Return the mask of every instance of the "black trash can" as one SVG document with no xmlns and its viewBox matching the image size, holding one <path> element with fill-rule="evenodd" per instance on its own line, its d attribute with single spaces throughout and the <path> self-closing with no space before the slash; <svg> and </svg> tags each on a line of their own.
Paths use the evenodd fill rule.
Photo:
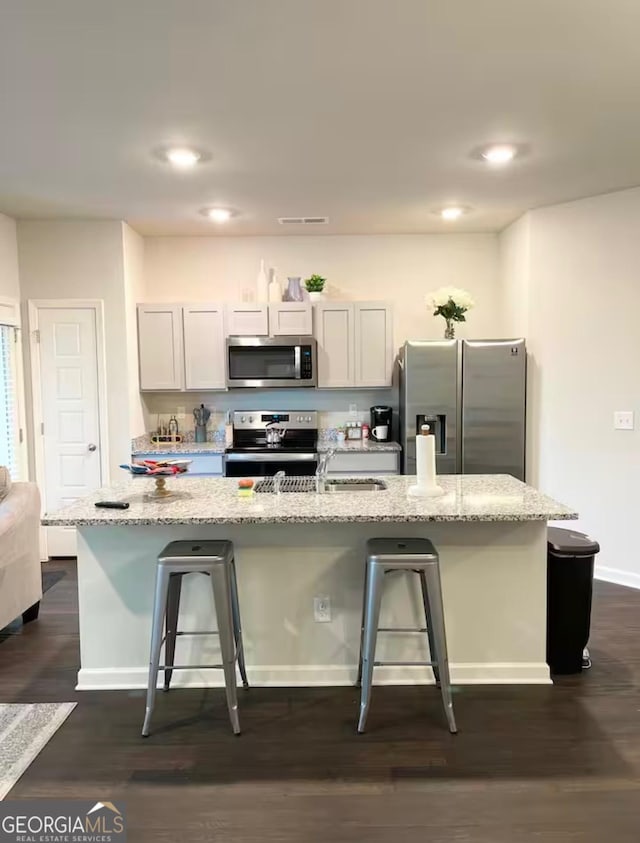
<svg viewBox="0 0 640 843">
<path fill-rule="evenodd" d="M 600 550 L 599 544 L 587 535 L 573 530 L 550 527 L 548 533 L 547 602 L 547 660 L 552 674 L 572 674 L 581 672 L 583 664 L 583 651 L 589 639 L 595 554 Z"/>
</svg>

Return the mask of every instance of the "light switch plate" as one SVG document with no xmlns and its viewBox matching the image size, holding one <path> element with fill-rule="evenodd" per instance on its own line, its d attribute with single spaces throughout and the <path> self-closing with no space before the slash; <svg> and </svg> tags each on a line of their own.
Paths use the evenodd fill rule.
<svg viewBox="0 0 640 843">
<path fill-rule="evenodd" d="M 325 623 L 331 621 L 331 604 L 330 597 L 325 595 L 323 595 L 314 597 L 314 618 L 315 622 Z"/>
<path fill-rule="evenodd" d="M 616 411 L 614 414 L 614 429 L 619 430 L 634 430 L 634 411 Z"/>
</svg>

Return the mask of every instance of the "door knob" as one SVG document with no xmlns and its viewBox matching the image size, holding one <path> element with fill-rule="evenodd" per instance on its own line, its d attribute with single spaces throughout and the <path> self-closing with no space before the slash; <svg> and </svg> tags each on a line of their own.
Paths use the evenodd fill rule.
<svg viewBox="0 0 640 843">
<path fill-rule="evenodd" d="M 97 450 L 97 446 L 94 444 L 89 444 L 88 446 L 88 450 L 91 452 L 93 452 Z"/>
</svg>

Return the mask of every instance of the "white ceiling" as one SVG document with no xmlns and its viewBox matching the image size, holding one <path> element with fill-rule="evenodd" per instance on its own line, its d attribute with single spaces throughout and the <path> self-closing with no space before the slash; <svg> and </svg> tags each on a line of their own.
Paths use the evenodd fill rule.
<svg viewBox="0 0 640 843">
<path fill-rule="evenodd" d="M 498 230 L 529 208 L 640 184 L 640 109 L 638 105 L 640 5 L 636 0 L 57 0 L 0 0 L 0 210 L 17 217 L 124 218 L 144 234 L 291 234 L 275 222 L 276 216 L 329 215 L 329 227 L 300 229 L 302 233 L 374 233 Z M 153 157 L 154 147 L 187 142 L 211 151 L 211 160 L 188 173 L 174 171 Z M 492 140 L 528 144 L 529 153 L 507 169 L 492 170 L 471 155 L 475 146 Z M 207 221 L 197 211 L 210 203 L 237 208 L 239 217 L 222 228 Z M 443 223 L 431 211 L 453 201 L 475 209 L 456 223 Z"/>
</svg>

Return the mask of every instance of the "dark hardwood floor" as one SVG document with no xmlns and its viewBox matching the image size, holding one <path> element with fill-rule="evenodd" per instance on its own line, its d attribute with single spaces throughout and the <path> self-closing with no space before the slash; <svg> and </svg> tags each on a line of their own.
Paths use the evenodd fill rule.
<svg viewBox="0 0 640 843">
<path fill-rule="evenodd" d="M 0 633 L 0 702 L 78 701 L 78 707 L 12 790 L 10 798 L 59 797 L 124 800 L 129 814 L 130 842 L 171 841 L 242 843 L 356 841 L 401 843 L 451 841 L 514 843 L 521 841 L 640 841 L 640 592 L 597 582 L 590 645 L 594 664 L 592 670 L 545 687 L 467 686 L 456 689 L 455 704 L 460 734 L 451 737 L 445 728 L 436 689 L 420 687 L 376 687 L 366 736 L 354 734 L 358 697 L 353 689 L 252 689 L 241 694 L 242 737 L 234 738 L 229 729 L 222 691 L 175 691 L 159 698 L 151 739 L 139 738 L 144 705 L 142 692 L 74 692 L 78 652 L 75 565 L 70 562 L 50 562 L 45 570 L 66 574 L 46 593 L 38 621 Z"/>
</svg>

